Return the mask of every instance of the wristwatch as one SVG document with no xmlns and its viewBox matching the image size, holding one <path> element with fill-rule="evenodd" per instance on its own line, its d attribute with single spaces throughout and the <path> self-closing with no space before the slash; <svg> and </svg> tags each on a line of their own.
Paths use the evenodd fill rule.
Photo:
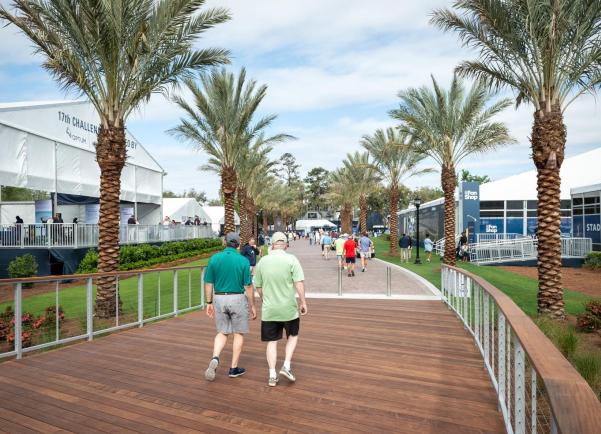
<svg viewBox="0 0 601 434">
<path fill-rule="evenodd" d="M 211 301 L 206 301 L 206 304 L 212 304 L 213 303 L 212 299 Z"/>
</svg>

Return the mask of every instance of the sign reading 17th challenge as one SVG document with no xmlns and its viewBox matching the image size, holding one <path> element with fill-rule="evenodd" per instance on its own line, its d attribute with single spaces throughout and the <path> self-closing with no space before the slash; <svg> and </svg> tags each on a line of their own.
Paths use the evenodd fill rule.
<svg viewBox="0 0 601 434">
<path fill-rule="evenodd" d="M 67 125 L 65 131 L 68 137 L 72 140 L 79 143 L 89 145 L 93 145 L 100 128 L 100 125 L 81 119 L 75 116 L 58 110 L 58 116 L 59 122 Z M 133 140 L 126 138 L 126 145 L 128 148 L 133 150 L 137 148 L 137 143 Z M 88 138 L 83 134 L 83 132 L 94 135 L 94 141 L 88 144 Z"/>
</svg>

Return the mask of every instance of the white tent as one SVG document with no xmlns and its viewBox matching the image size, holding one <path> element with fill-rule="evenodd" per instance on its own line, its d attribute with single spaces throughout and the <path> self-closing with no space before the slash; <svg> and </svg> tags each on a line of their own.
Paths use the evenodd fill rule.
<svg viewBox="0 0 601 434">
<path fill-rule="evenodd" d="M 223 206 L 203 206 L 202 208 L 208 216 L 209 216 L 213 231 L 218 234 L 220 231 L 221 227 L 224 223 L 224 219 L 225 211 Z M 234 211 L 234 223 L 237 229 L 239 228 L 240 224 L 240 219 L 238 213 Z"/>
<path fill-rule="evenodd" d="M 298 231 L 303 231 L 308 232 L 321 228 L 328 228 L 335 229 L 338 227 L 330 221 L 323 219 L 312 219 L 308 220 L 297 220 L 294 228 Z"/>
<path fill-rule="evenodd" d="M 163 198 L 163 214 L 178 222 L 184 223 L 189 216 L 194 221 L 195 216 L 199 216 L 201 223 L 207 222 L 207 223 L 211 224 L 210 216 L 206 213 L 196 199 L 192 198 Z"/>
<path fill-rule="evenodd" d="M 95 143 L 99 125 L 98 115 L 92 105 L 86 101 L 67 101 L 65 102 L 44 102 L 0 103 L 0 142 L 2 146 L 2 157 L 0 161 L 0 185 L 20 187 L 95 198 L 99 197 L 99 177 L 100 173 L 95 154 Z M 147 151 L 130 133 L 126 131 L 127 149 L 127 161 L 122 173 L 121 182 L 121 200 L 135 203 L 154 204 L 154 208 L 159 209 L 161 202 L 163 169 Z"/>
</svg>

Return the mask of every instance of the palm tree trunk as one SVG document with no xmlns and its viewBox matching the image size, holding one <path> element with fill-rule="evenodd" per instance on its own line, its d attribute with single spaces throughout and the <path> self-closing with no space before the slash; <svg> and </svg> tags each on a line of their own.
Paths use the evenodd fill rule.
<svg viewBox="0 0 601 434">
<path fill-rule="evenodd" d="M 252 207 L 248 204 L 250 204 L 250 199 L 247 199 L 247 207 L 246 211 L 247 219 L 247 240 L 248 240 L 255 235 L 253 235 L 254 229 L 254 216 L 252 211 Z"/>
<path fill-rule="evenodd" d="M 398 253 L 398 216 L 397 216 L 399 197 L 399 190 L 397 186 L 391 186 L 389 196 L 390 202 L 389 206 L 390 212 L 390 245 L 389 254 L 395 257 Z"/>
<path fill-rule="evenodd" d="M 278 216 L 278 212 L 279 211 L 275 210 L 273 212 L 273 222 L 274 232 L 277 231 L 278 231 L 278 222 L 277 224 Z"/>
<path fill-rule="evenodd" d="M 549 113 L 543 110 L 535 113 L 531 140 L 533 157 L 537 172 L 538 224 L 537 228 L 538 250 L 538 285 L 537 304 L 539 313 L 550 314 L 559 319 L 565 319 L 565 309 L 563 295 L 561 268 L 561 241 L 560 226 L 561 222 L 560 207 L 560 189 L 561 185 L 560 170 L 564 157 L 566 138 L 566 130 L 563 120 L 563 115 L 559 107 L 555 105 Z"/>
<path fill-rule="evenodd" d="M 221 184 L 224 202 L 224 233 L 235 232 L 235 203 L 236 183 L 237 179 L 235 170 L 232 168 L 224 167 L 221 174 Z"/>
<path fill-rule="evenodd" d="M 351 205 L 347 203 L 348 204 L 344 204 L 341 213 L 341 231 L 344 233 L 348 233 L 349 235 L 352 231 L 352 209 Z"/>
<path fill-rule="evenodd" d="M 282 229 L 280 229 L 284 232 L 286 232 L 287 224 L 287 214 L 286 210 L 282 210 Z"/>
<path fill-rule="evenodd" d="M 446 264 L 455 266 L 456 262 L 455 229 L 455 199 L 454 195 L 456 184 L 456 179 L 455 168 L 452 166 L 443 166 L 441 173 L 441 183 L 444 194 L 444 227 L 445 247 L 443 261 Z"/>
<path fill-rule="evenodd" d="M 239 206 L 240 228 L 240 245 L 243 246 L 248 242 L 248 217 L 246 203 L 246 193 L 243 188 L 239 187 L 237 190 L 238 202 Z"/>
<path fill-rule="evenodd" d="M 120 206 L 120 182 L 121 174 L 126 158 L 125 128 L 121 127 L 110 126 L 107 128 L 101 127 L 98 136 L 96 148 L 97 154 L 97 159 L 100 169 L 100 195 L 98 261 L 98 273 L 119 271 L 119 228 Z M 102 277 L 97 280 L 96 315 L 100 318 L 111 318 L 116 316 L 117 308 L 121 311 L 121 299 L 117 300 L 116 283 L 115 277 Z"/>
<path fill-rule="evenodd" d="M 363 195 L 361 195 L 360 198 L 359 202 L 360 208 L 360 232 L 363 233 L 367 233 L 367 216 L 368 212 L 367 207 L 367 198 Z"/>
<path fill-rule="evenodd" d="M 267 236 L 268 221 L 267 216 L 267 212 L 264 208 L 262 211 L 262 229 L 263 237 Z"/>
</svg>

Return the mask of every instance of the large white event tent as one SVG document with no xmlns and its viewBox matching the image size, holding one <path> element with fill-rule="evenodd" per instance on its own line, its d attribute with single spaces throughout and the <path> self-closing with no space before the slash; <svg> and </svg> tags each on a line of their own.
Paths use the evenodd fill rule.
<svg viewBox="0 0 601 434">
<path fill-rule="evenodd" d="M 224 225 L 224 218 L 225 212 L 223 206 L 203 206 L 202 208 L 209 217 L 214 234 L 219 234 L 221 231 L 221 226 Z M 234 223 L 238 231 L 240 224 L 240 219 L 238 214 L 235 210 Z"/>
<path fill-rule="evenodd" d="M 188 217 L 193 220 L 197 215 L 202 223 L 212 224 L 212 222 L 210 217 L 196 199 L 192 198 L 163 198 L 163 214 L 180 223 L 184 224 Z"/>
<path fill-rule="evenodd" d="M 64 101 L 60 102 L 38 102 L 0 103 L 0 142 L 2 146 L 2 157 L 0 161 L 0 185 L 29 188 L 54 193 L 52 208 L 53 212 L 62 212 L 65 223 L 78 216 L 81 223 L 96 223 L 99 192 L 100 171 L 96 160 L 95 143 L 99 125 L 99 118 L 93 106 L 88 101 Z M 163 168 L 130 133 L 126 131 L 127 149 L 127 161 L 121 176 L 122 221 L 127 214 L 135 213 L 140 223 L 155 224 L 161 219 Z M 37 220 L 34 203 L 2 203 L 0 197 L 1 218 L 0 223 L 12 223 L 19 212 L 25 223 L 32 223 Z"/>
</svg>

